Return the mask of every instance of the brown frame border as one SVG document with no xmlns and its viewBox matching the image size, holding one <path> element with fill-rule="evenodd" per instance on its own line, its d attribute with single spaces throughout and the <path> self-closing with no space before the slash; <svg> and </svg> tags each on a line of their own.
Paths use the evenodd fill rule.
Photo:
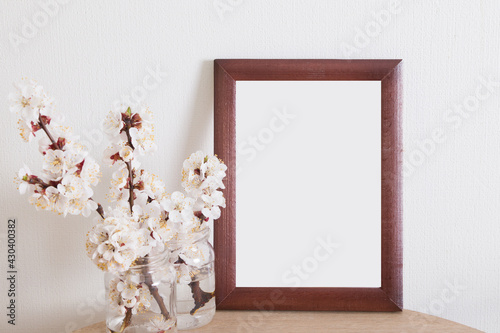
<svg viewBox="0 0 500 333">
<path fill-rule="evenodd" d="M 214 100 L 215 152 L 228 166 L 225 194 L 227 206 L 214 228 L 216 284 L 217 309 L 251 310 L 309 310 L 313 311 L 330 310 L 353 311 L 401 311 L 403 306 L 402 283 L 402 189 L 401 162 L 402 142 L 401 119 L 401 60 L 322 60 L 277 59 L 271 60 L 249 59 L 216 59 L 214 63 Z M 237 80 L 378 80 L 382 82 L 382 145 L 381 150 L 382 172 L 382 288 L 246 288 L 236 287 L 236 219 L 235 208 L 236 164 L 235 101 Z"/>
</svg>

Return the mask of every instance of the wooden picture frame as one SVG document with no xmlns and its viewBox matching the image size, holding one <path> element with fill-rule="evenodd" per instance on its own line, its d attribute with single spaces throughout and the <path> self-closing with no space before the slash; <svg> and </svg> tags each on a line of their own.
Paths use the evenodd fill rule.
<svg viewBox="0 0 500 333">
<path fill-rule="evenodd" d="M 401 170 L 402 166 L 401 99 L 401 60 L 293 60 L 219 59 L 214 61 L 214 104 L 215 152 L 228 166 L 225 194 L 227 207 L 223 210 L 220 220 L 214 224 L 214 235 L 216 282 L 216 301 L 218 309 L 250 310 L 351 311 L 401 311 L 403 306 L 402 281 L 402 205 L 401 200 L 402 181 Z M 236 82 L 241 80 L 270 81 L 353 81 L 381 81 L 381 171 L 381 288 L 288 288 L 266 287 L 236 287 L 236 280 L 236 175 Z"/>
</svg>

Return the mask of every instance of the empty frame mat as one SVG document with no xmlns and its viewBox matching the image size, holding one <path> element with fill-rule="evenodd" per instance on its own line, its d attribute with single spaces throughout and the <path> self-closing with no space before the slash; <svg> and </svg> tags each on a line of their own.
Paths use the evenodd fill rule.
<svg viewBox="0 0 500 333">
<path fill-rule="evenodd" d="M 236 287 L 381 287 L 381 81 L 236 81 L 236 162 L 237 166 L 236 207 Z"/>
<path fill-rule="evenodd" d="M 400 191 L 400 155 L 398 60 L 217 60 L 215 64 L 215 151 L 228 165 L 228 180 L 225 192 L 228 207 L 215 226 L 217 297 L 218 307 L 224 309 L 258 309 L 261 302 L 270 301 L 274 310 L 334 310 L 397 311 L 402 308 L 401 286 Z"/>
</svg>

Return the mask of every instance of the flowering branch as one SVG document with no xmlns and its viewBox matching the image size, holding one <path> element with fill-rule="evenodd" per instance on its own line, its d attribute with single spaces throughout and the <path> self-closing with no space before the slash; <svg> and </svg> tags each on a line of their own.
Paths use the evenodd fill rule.
<svg viewBox="0 0 500 333">
<path fill-rule="evenodd" d="M 10 105 L 10 110 L 18 114 L 19 118 L 18 124 L 21 136 L 26 141 L 30 141 L 35 138 L 38 131 L 43 130 L 48 139 L 42 137 L 38 141 L 40 151 L 44 156 L 43 171 L 39 177 L 32 174 L 26 166 L 18 172 L 19 191 L 23 194 L 28 191 L 31 195 L 30 202 L 35 205 L 37 209 L 51 210 L 60 214 L 67 214 L 88 216 L 92 210 L 97 210 L 99 205 L 90 199 L 93 193 L 91 186 L 96 186 L 100 178 L 99 166 L 75 141 L 71 136 L 70 129 L 59 126 L 54 119 L 60 118 L 55 111 L 53 101 L 35 81 L 25 80 L 16 85 L 17 90 L 9 95 Z"/>
<path fill-rule="evenodd" d="M 135 148 L 132 142 L 132 138 L 130 134 L 130 130 L 132 126 L 132 122 L 130 118 L 132 116 L 132 112 L 130 107 L 128 107 L 128 108 L 125 115 L 122 115 L 122 118 L 124 118 L 124 122 L 125 126 L 124 130 L 125 130 L 127 137 L 127 142 L 130 147 L 134 150 Z"/>
<path fill-rule="evenodd" d="M 33 175 L 26 175 L 21 179 L 31 185 L 38 185 L 44 190 L 50 186 L 50 185 L 46 183 L 37 176 Z M 57 182 L 55 185 L 57 186 Z"/>
<path fill-rule="evenodd" d="M 164 246 L 162 239 L 158 232 L 162 229 L 160 224 L 164 221 L 159 208 L 158 200 L 165 195 L 164 185 L 155 180 L 154 176 L 149 174 L 142 169 L 138 169 L 139 164 L 136 160 L 136 155 L 156 149 L 151 140 L 152 127 L 147 121 L 147 109 L 133 110 L 130 106 L 125 111 L 110 112 L 104 123 L 104 130 L 115 144 L 105 152 L 106 160 L 112 165 L 118 164 L 119 168 L 113 175 L 113 183 L 116 187 L 110 195 L 111 199 L 117 201 L 121 208 L 126 201 L 129 213 L 128 218 L 139 226 L 138 232 L 146 235 L 141 238 L 146 241 L 141 245 L 145 247 L 151 246 L 153 248 L 144 253 L 135 246 L 134 250 L 137 254 L 136 259 L 140 259 L 140 265 L 143 266 L 142 271 L 145 280 L 144 284 L 157 303 L 165 320 L 170 319 L 170 314 L 158 289 L 155 285 L 149 267 L 151 253 L 162 253 Z M 128 243 L 124 242 L 119 244 L 118 249 L 128 248 Z M 125 267 L 132 265 L 134 261 L 130 260 Z M 132 309 L 142 305 L 138 301 Z M 127 327 L 125 317 L 122 327 Z M 130 307 L 125 305 L 126 312 Z M 129 238 L 133 241 L 138 238 Z"/>
<path fill-rule="evenodd" d="M 125 126 L 124 128 L 127 138 L 127 143 L 133 151 L 135 149 L 132 140 L 130 133 L 131 124 L 130 117 L 132 112 L 130 107 L 128 107 L 128 108 L 125 115 L 122 115 L 122 118 L 124 118 L 124 122 Z M 132 214 L 132 210 L 134 203 L 134 196 L 133 189 L 134 191 L 133 178 L 133 173 L 131 163 L 130 161 L 125 162 L 125 163 L 127 167 L 129 176 L 129 199 L 130 211 Z"/>
<path fill-rule="evenodd" d="M 42 130 L 43 130 L 51 142 L 53 147 L 58 150 L 62 150 L 63 146 L 59 143 L 66 141 L 63 139 L 62 141 L 59 137 L 57 141 L 56 141 L 51 134 L 45 123 L 45 122 L 50 123 L 50 118 L 44 117 L 42 117 L 40 114 L 38 124 Z M 51 186 L 45 183 L 37 177 L 33 175 L 31 179 L 30 177 L 30 181 L 35 181 L 32 183 L 36 183 L 40 185 L 45 189 Z M 102 206 L 100 203 L 96 202 L 91 198 L 88 199 L 94 201 L 97 205 L 96 211 L 104 220 L 104 211 Z M 58 182 L 54 184 L 57 186 Z M 49 120 L 43 120 L 45 119 L 43 118 L 48 119 Z M 36 181 L 33 179 L 36 178 Z"/>
<path fill-rule="evenodd" d="M 171 327 L 172 319 L 150 271 L 156 257 L 168 251 L 174 254 L 168 259 L 176 258 L 180 282 L 190 286 L 196 306 L 190 311 L 192 315 L 213 298 L 214 292 L 205 292 L 192 275 L 209 265 L 213 257 L 205 254 L 190 243 L 190 235 L 207 228 L 207 222 L 220 218 L 220 207 L 225 207 L 225 200 L 221 191 L 224 187 L 223 181 L 227 167 L 217 157 L 198 152 L 191 155 L 183 164 L 182 183 L 185 194 L 177 191 L 167 196 L 164 183 L 156 176 L 141 169 L 136 157 L 155 151 L 154 128 L 149 110 L 139 106 L 120 108 L 109 113 L 102 127 L 114 144 L 105 151 L 105 161 L 110 165 L 117 165 L 117 170 L 113 174 L 112 185 L 109 198 L 117 204 L 105 214 L 102 205 L 94 201 L 92 186 L 97 186 L 99 175 L 99 167 L 76 142 L 69 129 L 57 124 L 52 101 L 44 92 L 42 87 L 31 80 L 17 86 L 18 92 L 10 95 L 11 109 L 20 115 L 19 128 L 23 139 L 30 142 L 40 129 L 48 136 L 37 141 L 44 156 L 43 173 L 38 177 L 32 174 L 26 166 L 18 172 L 20 193 L 31 191 L 30 201 L 39 208 L 60 213 L 88 216 L 93 209 L 101 218 L 88 234 L 86 246 L 88 255 L 100 269 L 117 274 L 109 286 L 111 303 L 117 310 L 116 315 L 124 316 L 118 332 L 123 332 L 131 325 L 133 315 L 149 310 L 151 296 L 157 302 L 163 318 L 154 323 L 154 327 Z M 141 259 L 143 282 L 133 273 Z M 178 249 L 171 248 L 172 244 L 184 244 Z M 173 279 L 178 276 L 171 272 L 166 275 Z"/>
<path fill-rule="evenodd" d="M 62 150 L 62 148 L 58 142 L 60 141 L 58 138 L 57 142 L 52 136 L 50 132 L 47 128 L 45 122 L 40 114 L 38 123 L 40 127 L 45 133 L 51 142 L 55 149 Z M 88 199 L 94 201 L 97 205 L 96 211 L 100 216 L 100 217 L 104 219 L 104 211 L 102 205 L 91 198 Z M 38 184 L 42 185 L 46 189 L 49 185 L 38 179 Z M 50 124 L 50 119 L 49 122 Z"/>
<path fill-rule="evenodd" d="M 147 271 L 147 267 L 144 268 L 145 276 L 145 282 L 158 305 L 159 305 L 161 313 L 164 317 L 165 319 L 169 319 L 170 315 L 164 303 L 163 299 L 159 293 L 157 287 L 153 285 L 153 282 L 151 274 Z"/>
<path fill-rule="evenodd" d="M 147 269 L 147 265 L 149 260 L 147 254 L 144 258 L 145 262 L 145 265 L 143 270 L 145 278 L 145 283 L 148 287 L 155 300 L 159 306 L 162 314 L 166 319 L 170 319 L 170 315 L 159 292 L 157 287 L 153 285 L 153 282 L 151 274 Z M 134 199 L 134 180 L 132 168 L 131 161 L 125 162 L 128 170 L 129 180 L 129 201 L 131 215 L 133 213 Z M 125 127 L 124 127 L 127 138 L 127 143 L 133 151 L 135 149 L 131 139 L 130 130 L 132 122 L 130 117 L 132 116 L 131 108 L 128 107 L 125 118 Z"/>
</svg>

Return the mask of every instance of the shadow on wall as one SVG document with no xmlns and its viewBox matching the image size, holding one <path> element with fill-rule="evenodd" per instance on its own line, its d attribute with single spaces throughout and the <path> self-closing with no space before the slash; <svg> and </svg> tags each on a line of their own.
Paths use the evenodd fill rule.
<svg viewBox="0 0 500 333">
<path fill-rule="evenodd" d="M 185 130 L 184 143 L 180 145 L 185 148 L 181 151 L 182 155 L 182 161 L 192 153 L 198 150 L 208 147 L 213 147 L 213 75 L 213 60 L 202 61 L 201 68 L 198 78 L 198 83 L 193 95 L 195 97 L 190 108 L 188 119 L 190 120 Z M 210 138 L 211 142 L 206 142 L 206 138 Z"/>
</svg>

